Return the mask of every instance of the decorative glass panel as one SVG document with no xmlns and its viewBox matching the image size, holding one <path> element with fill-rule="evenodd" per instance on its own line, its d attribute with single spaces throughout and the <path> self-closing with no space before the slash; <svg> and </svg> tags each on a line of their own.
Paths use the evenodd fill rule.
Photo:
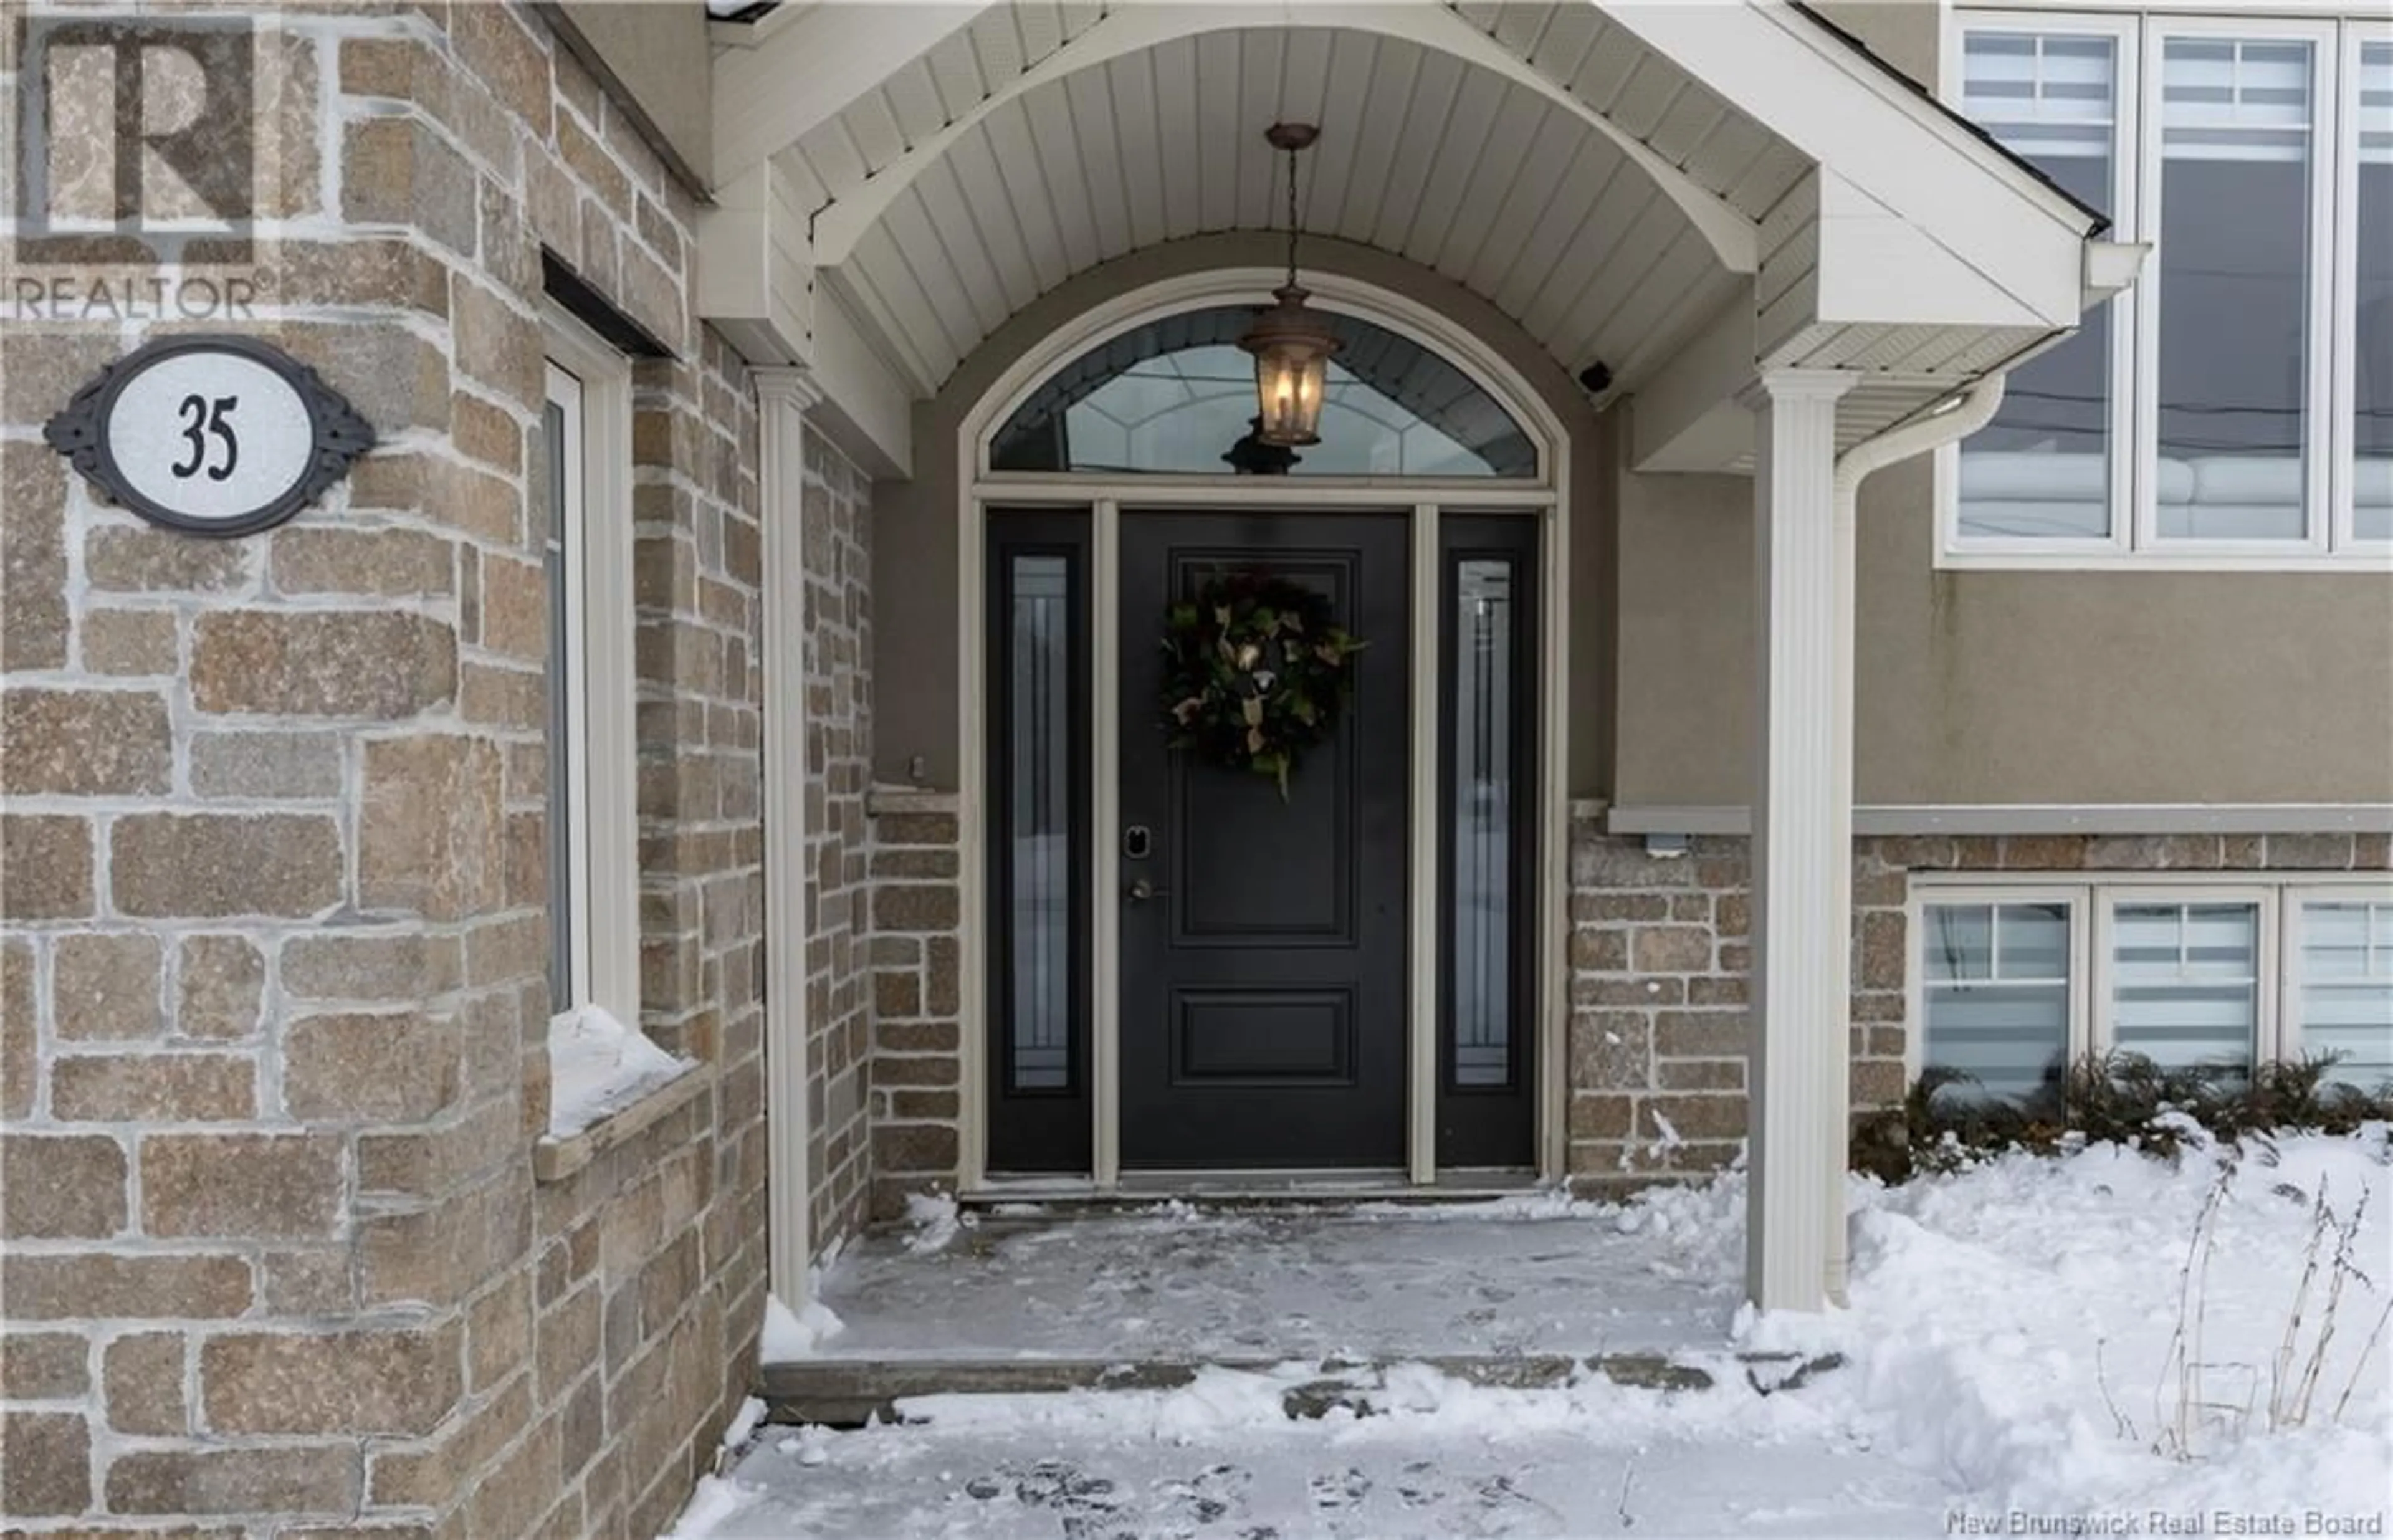
<svg viewBox="0 0 2393 1540">
<path fill-rule="evenodd" d="M 1280 452 L 1245 443 L 1257 411 L 1254 362 L 1235 345 L 1254 311 L 1230 305 L 1184 313 L 1148 323 L 1098 346 L 1051 376 L 997 433 L 990 449 L 991 468 L 998 471 L 1529 477 L 1538 473 L 1536 450 L 1506 411 L 1454 364 L 1405 337 L 1352 316 L 1325 314 L 1343 346 L 1330 362 L 1317 446 Z"/>
<path fill-rule="evenodd" d="M 551 1013 L 560 1013 L 580 1003 L 575 997 L 572 853 L 575 838 L 569 786 L 574 768 L 574 737 L 578 730 L 568 668 L 575 632 L 568 563 L 570 479 L 568 475 L 569 426 L 564 406 L 553 399 L 545 404 L 542 429 L 547 465 L 547 524 L 543 550 L 547 599 L 549 664 L 546 671 L 545 776 L 546 819 L 544 831 L 547 910 L 550 935 L 548 978 Z"/>
<path fill-rule="evenodd" d="M 2253 1060 L 2257 1023 L 2259 911 L 2250 903 L 2118 904 L 2112 916 L 2112 1040 L 2118 1049 L 2143 1054 L 2166 1070 L 2225 1063 L 2247 1070 Z"/>
<path fill-rule="evenodd" d="M 2024 1103 L 2055 1102 L 2069 1053 L 2070 910 L 2064 903 L 1929 905 L 1923 910 L 1925 1062 L 1929 1068 L 1961 1072 L 1970 1078 L 1939 1089 L 1939 1099 L 1995 1099 Z"/>
<path fill-rule="evenodd" d="M 1066 555 L 1021 554 L 1010 558 L 1011 681 L 1007 734 L 1010 770 L 1005 837 L 1010 841 L 1012 1001 L 1009 1077 L 1016 1089 L 1063 1089 L 1069 1084 L 1073 983 L 1070 924 L 1074 874 L 1071 869 L 1070 571 Z"/>
<path fill-rule="evenodd" d="M 2341 1055 L 2325 1078 L 2373 1091 L 2393 1079 L 2393 901 L 2308 901 L 2302 906 L 2300 936 L 2299 1049 L 2304 1055 Z"/>
<path fill-rule="evenodd" d="M 2164 45 L 2158 290 L 2158 531 L 2164 539 L 2298 541 L 2307 529 L 2304 454 L 2308 424 L 2312 179 L 2315 162 L 2312 45 L 2299 41 L 2256 41 L 2206 37 L 2172 37 Z"/>
<path fill-rule="evenodd" d="M 1511 1080 L 1513 928 L 1520 920 L 1511 910 L 1514 886 L 1511 812 L 1515 790 L 1513 698 L 1513 563 L 1507 558 L 1464 558 L 1458 565 L 1455 630 L 1454 776 L 1453 966 L 1457 1085 L 1502 1085 Z"/>
<path fill-rule="evenodd" d="M 2112 311 L 2107 306 L 2087 313 L 2078 333 L 2011 372 L 2003 406 L 1992 423 L 1966 442 L 1960 454 L 1959 531 L 1964 538 L 2102 539 L 2112 531 L 2111 411 Z M 2117 201 L 2118 117 L 2117 45 L 2111 36 L 1970 33 L 1965 40 L 1964 111 L 2073 194 L 2098 208 L 2113 209 Z"/>
<path fill-rule="evenodd" d="M 2354 536 L 2363 540 L 2393 540 L 2393 42 L 2369 42 L 2360 48 L 2358 93 L 2359 123 L 2356 211 L 2358 244 L 2354 418 L 2356 462 L 2352 467 Z"/>
</svg>

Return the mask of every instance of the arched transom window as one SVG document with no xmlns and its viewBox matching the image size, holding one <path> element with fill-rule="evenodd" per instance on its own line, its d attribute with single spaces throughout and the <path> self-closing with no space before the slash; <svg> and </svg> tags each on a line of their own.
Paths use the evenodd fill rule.
<svg viewBox="0 0 2393 1540">
<path fill-rule="evenodd" d="M 1235 345 L 1254 313 L 1242 306 L 1217 306 L 1175 314 L 1132 328 L 1090 349 L 1047 378 L 999 429 L 989 446 L 991 471 L 1114 474 L 1289 474 L 1303 476 L 1527 478 L 1539 474 L 1536 445 L 1506 409 L 1458 367 L 1406 336 L 1350 314 L 1328 317 L 1343 346 L 1330 362 L 1318 444 L 1288 452 L 1254 444 L 1249 436 L 1256 405 L 1253 361 Z"/>
</svg>

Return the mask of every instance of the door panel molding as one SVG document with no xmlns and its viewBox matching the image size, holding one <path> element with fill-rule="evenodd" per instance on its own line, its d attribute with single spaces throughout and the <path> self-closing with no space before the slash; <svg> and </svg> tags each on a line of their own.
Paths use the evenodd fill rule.
<svg viewBox="0 0 2393 1540">
<path fill-rule="evenodd" d="M 1407 894 L 1415 885 L 1408 744 L 1415 682 L 1408 516 L 1330 516 L 1250 503 L 1247 509 L 1134 514 L 1121 527 L 1118 721 L 1120 818 L 1153 825 L 1156 855 L 1119 868 L 1157 890 L 1142 902 L 1118 894 L 1119 1098 L 1124 1166 L 1400 1168 L 1407 1164 L 1406 1091 L 1413 973 Z M 1334 737 L 1296 770 L 1285 795 L 1269 778 L 1218 769 L 1170 750 L 1153 721 L 1162 669 L 1152 631 L 1167 604 L 1190 596 L 1211 574 L 1256 566 L 1329 595 L 1343 623 L 1373 644 L 1357 660 L 1353 691 Z"/>
</svg>

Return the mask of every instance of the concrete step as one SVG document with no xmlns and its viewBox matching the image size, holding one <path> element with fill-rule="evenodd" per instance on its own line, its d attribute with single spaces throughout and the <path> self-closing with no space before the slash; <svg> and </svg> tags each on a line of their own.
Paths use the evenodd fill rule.
<svg viewBox="0 0 2393 1540">
<path fill-rule="evenodd" d="M 768 1421 L 846 1428 L 900 1420 L 897 1401 L 936 1394 L 1058 1394 L 1078 1391 L 1169 1390 L 1186 1386 L 1208 1367 L 1260 1374 L 1284 1372 L 1285 1358 L 1123 1361 L 1086 1359 L 877 1359 L 831 1357 L 765 1365 L 760 1369 L 757 1394 L 766 1403 Z M 1354 1362 L 1331 1359 L 1314 1364 L 1308 1377 L 1291 1378 L 1281 1409 L 1289 1419 L 1316 1419 L 1341 1406 L 1360 1416 L 1372 1415 L 1385 1388 L 1387 1371 L 1399 1363 L 1419 1364 L 1475 1386 L 1522 1390 L 1553 1389 L 1591 1374 L 1625 1386 L 1667 1390 L 1704 1390 L 1717 1384 L 1712 1370 L 1655 1354 L 1622 1353 L 1583 1357 L 1564 1354 L 1440 1355 Z M 1809 1359 L 1788 1352 L 1736 1355 L 1747 1383 L 1763 1395 L 1798 1387 L 1818 1374 L 1842 1365 L 1841 1354 Z"/>
</svg>

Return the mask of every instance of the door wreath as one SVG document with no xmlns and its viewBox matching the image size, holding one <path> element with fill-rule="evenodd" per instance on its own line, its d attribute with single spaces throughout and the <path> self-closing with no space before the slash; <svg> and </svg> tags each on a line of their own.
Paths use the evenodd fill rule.
<svg viewBox="0 0 2393 1540">
<path fill-rule="evenodd" d="M 1161 645 L 1167 659 L 1159 704 L 1170 748 L 1189 750 L 1207 763 L 1272 776 L 1285 802 L 1290 775 L 1304 753 L 1328 740 L 1352 684 L 1352 657 L 1367 646 L 1336 624 L 1328 598 L 1292 581 L 1255 570 L 1215 576 L 1202 584 L 1194 597 L 1168 605 Z"/>
</svg>

